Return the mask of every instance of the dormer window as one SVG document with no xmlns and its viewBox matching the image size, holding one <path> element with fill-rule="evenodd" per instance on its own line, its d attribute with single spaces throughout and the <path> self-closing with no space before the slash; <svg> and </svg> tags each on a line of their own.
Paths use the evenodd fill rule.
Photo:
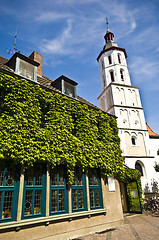
<svg viewBox="0 0 159 240">
<path fill-rule="evenodd" d="M 15 73 L 26 78 L 30 80 L 37 81 L 37 68 L 40 64 L 21 54 L 17 52 L 17 53 L 14 54 L 8 62 L 7 64 L 10 68 L 14 70 Z"/>
<path fill-rule="evenodd" d="M 74 86 L 70 84 L 65 81 L 64 82 L 64 89 L 63 90 L 64 94 L 65 94 L 71 97 L 75 98 L 75 91 Z"/>
<path fill-rule="evenodd" d="M 29 63 L 28 63 L 21 59 L 19 59 L 19 68 L 17 69 L 18 71 L 17 73 L 22 76 L 31 80 L 34 80 L 35 73 L 34 70 L 35 66 Z"/>
<path fill-rule="evenodd" d="M 64 94 L 68 96 L 73 98 L 77 98 L 76 87 L 78 84 L 78 83 L 70 79 L 65 76 L 61 75 L 63 76 L 61 76 L 52 83 L 51 85 L 60 91 Z"/>
</svg>

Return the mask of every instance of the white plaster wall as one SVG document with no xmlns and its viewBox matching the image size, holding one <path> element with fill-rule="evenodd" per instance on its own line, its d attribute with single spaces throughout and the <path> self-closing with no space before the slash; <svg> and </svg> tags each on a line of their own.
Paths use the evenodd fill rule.
<svg viewBox="0 0 159 240">
<path fill-rule="evenodd" d="M 117 50 L 111 50 L 107 52 L 106 52 L 100 57 L 99 62 L 100 76 L 101 86 L 102 92 L 106 86 L 107 87 L 111 82 L 110 75 L 110 71 L 111 69 L 114 73 L 114 78 L 116 83 L 131 85 L 129 73 L 126 60 L 123 51 Z M 120 73 L 120 69 L 123 69 L 124 73 L 124 81 L 121 80 Z M 121 63 L 119 64 L 118 60 L 118 56 L 119 52 L 121 55 Z M 109 64 L 108 57 L 111 54 L 112 64 Z M 103 76 L 105 76 L 106 82 L 106 84 L 104 88 L 103 80 Z M 104 68 L 103 66 L 104 64 Z"/>
<path fill-rule="evenodd" d="M 152 191 L 152 183 L 154 179 L 155 181 L 159 182 L 159 173 L 156 172 L 154 168 L 155 163 L 155 159 L 153 158 L 141 158 L 137 157 L 139 158 L 126 158 L 125 160 L 125 164 L 131 168 L 135 169 L 135 164 L 138 160 L 139 161 L 143 164 L 144 168 L 143 169 L 144 175 L 142 178 L 141 176 L 142 188 L 144 192 L 147 185 L 148 186 L 150 191 Z"/>
<path fill-rule="evenodd" d="M 153 156 L 155 156 L 155 160 L 159 165 L 159 155 L 157 155 L 157 151 L 159 148 L 159 138 L 151 138 L 149 139 L 150 145 L 150 149 L 152 157 Z"/>
</svg>

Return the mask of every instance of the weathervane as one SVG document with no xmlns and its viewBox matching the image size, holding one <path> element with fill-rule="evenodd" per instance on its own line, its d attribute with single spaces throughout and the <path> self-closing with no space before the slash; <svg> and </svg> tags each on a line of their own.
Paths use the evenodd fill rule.
<svg viewBox="0 0 159 240">
<path fill-rule="evenodd" d="M 108 24 L 109 24 L 107 16 L 106 18 L 107 30 L 109 29 Z"/>
</svg>

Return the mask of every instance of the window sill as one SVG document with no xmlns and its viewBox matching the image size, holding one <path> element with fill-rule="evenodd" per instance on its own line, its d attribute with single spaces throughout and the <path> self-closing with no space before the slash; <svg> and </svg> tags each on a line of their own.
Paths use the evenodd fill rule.
<svg viewBox="0 0 159 240">
<path fill-rule="evenodd" d="M 18 231 L 22 228 L 24 228 L 29 225 L 43 224 L 47 226 L 51 222 L 56 221 L 57 223 L 58 219 L 60 222 L 61 220 L 65 221 L 71 221 L 75 218 L 87 217 L 89 218 L 92 216 L 102 214 L 106 215 L 106 209 L 98 209 L 96 210 L 84 211 L 67 214 L 57 215 L 46 217 L 42 217 L 31 219 L 22 220 L 9 222 L 1 223 L 0 226 L 0 230 L 2 230 L 16 228 L 13 230 Z"/>
</svg>

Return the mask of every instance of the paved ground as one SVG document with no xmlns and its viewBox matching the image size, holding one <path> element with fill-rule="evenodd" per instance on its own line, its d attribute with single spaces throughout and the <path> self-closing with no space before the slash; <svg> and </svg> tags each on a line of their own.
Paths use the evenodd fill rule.
<svg viewBox="0 0 159 240">
<path fill-rule="evenodd" d="M 81 238 L 75 239 L 78 240 L 159 240 L 159 215 L 156 215 L 137 214 L 133 215 L 129 215 L 125 216 L 125 224 L 115 229 L 110 230 L 103 232 L 90 235 Z"/>
</svg>

